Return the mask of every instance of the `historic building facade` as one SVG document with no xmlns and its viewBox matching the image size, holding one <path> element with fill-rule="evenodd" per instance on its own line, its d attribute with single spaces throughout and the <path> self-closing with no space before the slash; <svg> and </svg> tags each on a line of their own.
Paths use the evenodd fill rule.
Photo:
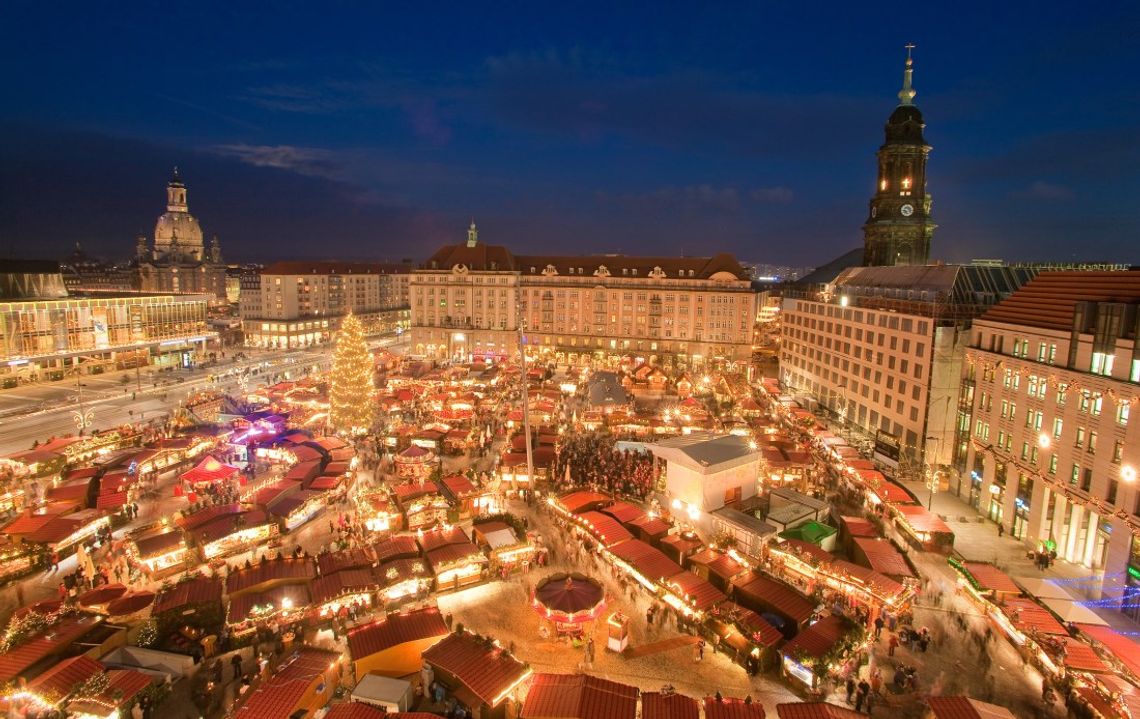
<svg viewBox="0 0 1140 719">
<path fill-rule="evenodd" d="M 439 358 L 506 358 L 517 351 L 519 320 L 524 323 L 526 342 L 538 354 L 560 364 L 608 363 L 627 356 L 666 365 L 698 366 L 711 361 L 741 362 L 749 360 L 757 299 L 745 270 L 727 253 L 703 258 L 636 257 L 620 255 L 570 256 L 513 255 L 506 247 L 481 243 L 473 222 L 466 243 L 442 247 L 411 277 L 412 353 Z"/>
<path fill-rule="evenodd" d="M 903 85 L 898 95 L 899 104 L 887 121 L 885 128 L 885 141 L 878 151 L 878 170 L 876 191 L 869 204 L 869 215 L 864 225 L 864 266 L 896 265 L 924 265 L 929 261 L 931 239 L 936 226 L 931 219 L 932 200 L 926 186 L 926 167 L 931 147 L 926 143 L 923 133 L 925 125 L 921 112 L 913 103 L 916 93 L 912 85 L 913 63 L 908 46 Z"/>
<path fill-rule="evenodd" d="M 351 312 L 361 320 L 368 336 L 403 332 L 409 325 L 408 292 L 410 267 L 398 264 L 345 262 L 283 261 L 267 266 L 256 273 L 248 272 L 242 277 L 240 307 L 246 346 L 277 348 L 305 347 L 330 341 L 345 315 Z"/>
<path fill-rule="evenodd" d="M 1108 596 L 1140 593 L 1140 521 L 1140 417 L 1140 363 L 1140 271 L 1090 272 L 1044 272 L 974 323 L 967 353 L 967 399 L 972 410 L 966 460 L 967 480 L 959 491 L 980 512 L 1029 545 L 1045 544 L 1054 548 L 1061 558 L 1099 570 L 1120 580 L 1103 583 L 1102 592 Z M 1134 598 L 1123 611 L 1140 620 Z"/>
<path fill-rule="evenodd" d="M 167 187 L 167 209 L 156 221 L 152 246 L 143 235 L 136 238 L 135 265 L 138 278 L 137 287 L 144 292 L 197 293 L 209 295 L 214 303 L 221 304 L 227 302 L 226 285 L 226 267 L 222 259 L 220 244 L 215 235 L 207 249 L 199 222 L 188 210 L 187 189 L 176 167 Z"/>
</svg>

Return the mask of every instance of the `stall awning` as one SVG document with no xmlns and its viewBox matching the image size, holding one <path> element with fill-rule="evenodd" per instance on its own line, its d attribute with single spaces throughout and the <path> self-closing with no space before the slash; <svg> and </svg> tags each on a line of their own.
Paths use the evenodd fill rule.
<svg viewBox="0 0 1140 719">
<path fill-rule="evenodd" d="M 181 481 L 197 484 L 213 483 L 229 479 L 239 472 L 238 468 L 223 463 L 212 456 L 206 456 L 198 465 L 184 473 L 180 477 Z"/>
</svg>

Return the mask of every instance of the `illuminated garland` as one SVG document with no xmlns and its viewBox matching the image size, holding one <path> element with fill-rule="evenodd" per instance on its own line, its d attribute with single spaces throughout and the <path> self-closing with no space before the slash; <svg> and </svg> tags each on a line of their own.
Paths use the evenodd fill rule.
<svg viewBox="0 0 1140 719">
<path fill-rule="evenodd" d="M 1080 392 L 1085 390 L 1107 396 L 1119 405 L 1126 403 L 1134 405 L 1140 402 L 1140 395 L 1125 397 L 1112 388 L 1105 389 L 1091 383 L 1085 383 L 1078 379 L 1073 379 L 1064 381 L 1055 374 L 1038 375 L 1051 388 L 1055 390 Z M 984 371 L 1004 369 L 1004 360 L 991 362 L 976 354 L 967 352 L 966 361 L 972 366 L 980 366 Z M 1020 378 L 1029 376 L 1037 373 L 1021 367 L 1005 369 L 1012 369 L 1012 374 Z M 1099 379 L 1102 385 L 1104 381 L 1121 381 L 1110 377 L 1104 377 Z M 1023 358 L 1010 358 L 1019 362 L 1033 362 Z M 1079 370 L 1070 370 L 1075 372 Z"/>
</svg>

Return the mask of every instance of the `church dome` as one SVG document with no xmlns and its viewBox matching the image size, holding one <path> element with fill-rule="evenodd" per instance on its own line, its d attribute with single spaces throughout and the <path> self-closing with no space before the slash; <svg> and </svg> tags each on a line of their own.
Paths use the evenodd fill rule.
<svg viewBox="0 0 1140 719">
<path fill-rule="evenodd" d="M 156 245 L 170 245 L 175 238 L 179 246 L 185 249 L 189 247 L 201 247 L 203 243 L 203 233 L 198 221 L 193 215 L 184 211 L 168 211 L 160 216 L 156 223 L 154 235 Z"/>
</svg>

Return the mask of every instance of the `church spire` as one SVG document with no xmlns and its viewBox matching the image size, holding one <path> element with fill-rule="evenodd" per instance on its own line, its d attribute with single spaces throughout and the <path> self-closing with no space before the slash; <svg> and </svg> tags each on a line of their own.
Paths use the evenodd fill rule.
<svg viewBox="0 0 1140 719">
<path fill-rule="evenodd" d="M 467 247 L 476 247 L 478 240 L 478 233 L 474 219 L 472 217 L 467 233 Z"/>
<path fill-rule="evenodd" d="M 907 52 L 903 80 L 903 85 L 898 95 L 900 105 L 912 105 L 917 92 L 912 87 L 913 66 L 912 51 L 915 47 L 914 43 L 909 43 L 905 45 Z"/>
</svg>

